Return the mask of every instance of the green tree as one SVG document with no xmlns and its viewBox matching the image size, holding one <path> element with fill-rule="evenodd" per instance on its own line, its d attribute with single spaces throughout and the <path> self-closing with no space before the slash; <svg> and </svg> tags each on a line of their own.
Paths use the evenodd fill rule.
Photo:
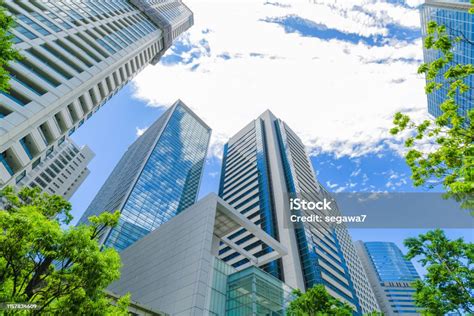
<svg viewBox="0 0 474 316">
<path fill-rule="evenodd" d="M 121 262 L 118 253 L 113 249 L 101 249 L 97 241 L 97 236 L 107 228 L 116 225 L 119 215 L 106 212 L 89 218 L 91 226 L 82 225 L 65 229 L 61 226 L 69 224 L 72 219 L 70 214 L 71 204 L 61 197 L 42 193 L 38 190 L 26 187 L 16 193 L 10 186 L 0 192 L 4 210 L 0 210 L 0 255 L 0 302 L 21 303 L 34 303 L 40 307 L 32 314 L 65 315 L 127 315 L 126 308 L 129 297 L 125 297 L 114 306 L 110 302 L 104 291 L 109 284 L 119 278 Z M 19 314 L 6 310 L 4 314 Z"/>
<path fill-rule="evenodd" d="M 409 149 L 405 156 L 406 161 L 412 172 L 411 177 L 415 186 L 428 185 L 429 189 L 437 185 L 442 185 L 446 191 L 445 196 L 453 198 L 460 202 L 462 207 L 474 211 L 474 110 L 470 110 L 465 117 L 459 114 L 456 100 L 474 88 L 468 85 L 468 79 L 474 75 L 474 66 L 470 64 L 458 64 L 453 62 L 454 56 L 453 52 L 458 42 L 467 41 L 464 35 L 454 36 L 447 31 L 445 25 L 438 25 L 435 21 L 430 21 L 427 26 L 427 35 L 424 41 L 425 48 L 439 53 L 439 58 L 430 62 L 421 64 L 417 72 L 425 75 L 427 81 L 425 92 L 429 94 L 439 90 L 446 91 L 446 96 L 440 107 L 442 114 L 433 121 L 427 119 L 421 123 L 416 123 L 406 114 L 396 113 L 394 120 L 395 127 L 390 132 L 395 135 L 405 130 L 409 131 L 409 136 L 405 141 L 405 147 Z M 435 148 L 427 153 L 416 148 L 416 144 L 423 140 L 431 142 Z"/>
<path fill-rule="evenodd" d="M 416 238 L 409 238 L 404 241 L 405 246 L 409 249 L 406 258 L 410 260 L 419 257 L 418 262 L 427 269 L 427 274 L 422 280 L 418 280 L 413 283 L 413 286 L 416 290 L 414 297 L 416 305 L 425 309 L 425 314 L 432 315 L 442 315 L 452 312 L 466 313 L 470 314 L 474 313 L 474 273 L 473 269 L 474 259 L 474 245 L 471 243 L 466 243 L 462 238 L 454 240 L 449 240 L 442 230 L 437 229 L 420 235 Z"/>
<path fill-rule="evenodd" d="M 323 285 L 317 285 L 303 293 L 299 290 L 295 290 L 293 293 L 296 297 L 290 304 L 287 311 L 287 315 L 292 316 L 305 316 L 328 315 L 343 316 L 352 315 L 353 311 L 351 307 L 348 304 L 341 302 L 329 295 Z"/>
<path fill-rule="evenodd" d="M 21 56 L 17 50 L 13 47 L 12 36 L 9 31 L 14 25 L 14 20 L 11 15 L 7 14 L 4 6 L 4 2 L 0 0 L 0 91 L 7 92 L 10 86 L 9 83 L 10 76 L 8 71 L 6 69 L 11 61 L 13 61 L 21 59 Z"/>
</svg>

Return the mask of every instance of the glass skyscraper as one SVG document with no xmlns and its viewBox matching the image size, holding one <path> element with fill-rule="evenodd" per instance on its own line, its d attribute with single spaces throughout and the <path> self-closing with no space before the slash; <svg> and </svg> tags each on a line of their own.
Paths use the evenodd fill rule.
<svg viewBox="0 0 474 316">
<path fill-rule="evenodd" d="M 405 259 L 401 251 L 394 243 L 388 242 L 364 242 L 366 249 L 381 281 L 397 282 L 398 281 L 413 281 L 419 278 L 418 274 L 412 263 L 409 260 Z"/>
<path fill-rule="evenodd" d="M 439 25 L 445 25 L 447 32 L 452 39 L 457 38 L 462 39 L 454 44 L 452 65 L 457 64 L 474 64 L 474 15 L 467 12 L 471 6 L 470 0 L 427 0 L 421 8 L 421 23 L 423 40 L 427 35 L 427 22 L 434 21 Z M 445 84 L 442 88 L 428 95 L 428 112 L 437 118 L 443 113 L 439 106 L 446 99 L 447 91 L 447 87 Z M 460 115 L 466 117 L 469 110 L 474 108 L 473 102 L 474 92 L 472 89 L 465 93 L 457 95 L 455 99 L 458 106 Z M 431 62 L 439 58 L 442 55 L 437 51 L 424 49 L 424 62 Z M 474 80 L 473 76 L 469 76 L 465 81 L 470 87 L 474 87 Z M 440 81 L 445 71 L 441 72 L 437 79 Z"/>
<path fill-rule="evenodd" d="M 79 1 L 65 0 L 44 1 L 6 0 L 2 4 L 17 22 L 11 32 L 15 48 L 19 50 L 24 59 L 10 64 L 7 70 L 11 76 L 11 88 L 8 93 L 0 92 L 0 188 L 9 185 L 22 185 L 21 180 L 27 176 L 38 173 L 34 169 L 47 159 L 51 152 L 58 152 L 62 142 L 79 128 L 114 95 L 149 64 L 156 64 L 176 37 L 193 25 L 193 14 L 181 0 L 83 0 Z M 66 175 L 68 181 L 74 181 L 73 176 Z"/>
<path fill-rule="evenodd" d="M 88 217 L 106 211 L 120 210 L 121 214 L 118 226 L 100 237 L 107 246 L 122 250 L 161 225 L 195 202 L 199 192 L 200 183 L 210 138 L 211 131 L 209 127 L 181 101 L 178 101 L 170 108 L 141 136 L 130 146 L 100 190 L 79 222 L 86 222 Z"/>
<path fill-rule="evenodd" d="M 318 183 L 309 157 L 301 140 L 283 121 L 275 117 L 270 111 L 266 111 L 231 138 L 225 146 L 219 193 L 222 198 L 269 234 L 282 243 L 288 250 L 289 254 L 278 260 L 268 262 L 262 269 L 283 281 L 290 287 L 305 290 L 317 284 L 323 284 L 331 295 L 350 304 L 358 314 L 375 311 L 378 307 L 346 227 L 331 228 L 323 223 L 306 223 L 294 228 L 288 226 L 290 215 L 288 194 L 303 196 L 309 200 L 318 201 L 329 196 L 325 189 Z M 238 229 L 227 238 L 258 258 L 264 258 L 271 249 L 262 245 L 252 234 Z M 235 268 L 242 269 L 252 264 L 244 257 L 223 243 L 219 250 L 219 258 Z"/>
<path fill-rule="evenodd" d="M 382 312 L 386 315 L 411 314 L 419 315 L 419 309 L 414 305 L 413 295 L 415 291 L 411 286 L 411 282 L 419 279 L 419 275 L 410 260 L 405 259 L 400 249 L 393 242 L 367 242 L 357 241 L 356 248 L 373 289 Z"/>
</svg>

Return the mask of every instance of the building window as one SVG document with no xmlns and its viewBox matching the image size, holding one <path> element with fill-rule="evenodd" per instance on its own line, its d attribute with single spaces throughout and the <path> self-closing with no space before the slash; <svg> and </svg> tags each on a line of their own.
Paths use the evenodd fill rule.
<svg viewBox="0 0 474 316">
<path fill-rule="evenodd" d="M 16 14 L 17 19 L 22 22 L 34 29 L 36 31 L 45 36 L 48 35 L 52 34 L 51 33 L 41 26 L 29 18 L 22 14 L 18 14 L 17 16 Z"/>
<path fill-rule="evenodd" d="M 22 180 L 25 178 L 26 174 L 26 170 L 22 171 L 24 172 L 21 172 L 19 176 L 17 176 L 16 180 L 16 184 L 17 184 Z"/>
<path fill-rule="evenodd" d="M 36 12 L 30 12 L 31 16 L 32 16 L 55 32 L 60 32 L 61 30 L 58 26 L 53 23 L 38 13 Z"/>
<path fill-rule="evenodd" d="M 59 142 L 58 140 L 58 145 L 61 145 L 65 140 L 65 136 L 61 137 L 63 138 L 60 138 Z"/>
<path fill-rule="evenodd" d="M 1 154 L 0 155 L 0 161 L 4 166 L 9 174 L 12 176 L 14 173 L 12 169 L 9 165 L 5 158 L 6 153 L 5 152 Z"/>
<path fill-rule="evenodd" d="M 46 82 L 54 87 L 58 87 L 61 83 L 57 80 L 49 75 L 49 74 L 32 63 L 27 59 L 23 59 L 19 61 L 17 61 L 17 62 L 35 74 L 40 78 Z"/>
<path fill-rule="evenodd" d="M 21 34 L 29 39 L 33 39 L 37 38 L 37 36 L 31 32 L 27 30 L 27 29 L 20 25 L 17 25 L 15 28 L 15 30 Z"/>
<path fill-rule="evenodd" d="M 33 162 L 32 167 L 33 169 L 37 167 L 41 162 L 41 158 L 37 159 L 37 160 Z"/>
<path fill-rule="evenodd" d="M 24 96 L 14 89 L 12 88 L 10 88 L 8 93 L 4 92 L 5 91 L 0 91 L 0 93 L 16 103 L 22 106 L 24 106 L 32 101 L 30 100 Z"/>
<path fill-rule="evenodd" d="M 43 189 L 47 187 L 47 185 L 41 178 L 37 177 L 35 180 L 37 184 L 38 183 Z"/>
<path fill-rule="evenodd" d="M 26 143 L 25 137 L 21 139 L 20 138 L 20 143 L 25 152 L 31 161 L 32 158 L 33 160 L 33 156 L 30 151 Z"/>
</svg>

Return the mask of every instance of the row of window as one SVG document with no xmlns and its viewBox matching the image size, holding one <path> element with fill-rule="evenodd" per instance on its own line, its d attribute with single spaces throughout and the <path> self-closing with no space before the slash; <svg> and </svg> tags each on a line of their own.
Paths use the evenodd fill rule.
<svg viewBox="0 0 474 316">
<path fill-rule="evenodd" d="M 103 48 L 112 53 L 127 46 L 157 29 L 142 13 L 133 15 L 121 17 L 115 21 L 110 21 L 98 27 L 75 34 L 76 38 L 68 36 L 64 39 L 54 41 L 58 46 L 47 44 L 42 44 L 40 49 L 28 49 L 24 59 L 19 63 L 24 67 L 32 72 L 48 85 L 55 87 L 61 85 L 61 80 L 57 79 L 56 75 L 66 80 L 72 79 L 73 75 L 66 67 L 71 67 L 79 74 L 85 69 L 67 56 L 69 54 L 85 63 L 88 68 L 93 64 L 86 59 L 92 58 L 99 63 L 101 59 L 109 56 Z M 52 8 L 56 8 L 54 13 L 36 2 L 32 2 L 43 12 L 38 13 L 21 1 L 15 1 L 20 7 L 29 12 L 29 16 L 24 15 L 10 6 L 8 9 L 15 14 L 20 22 L 17 26 L 17 31 L 30 40 L 38 37 L 24 26 L 29 27 L 42 35 L 50 35 L 51 33 L 29 17 L 31 17 L 44 24 L 51 30 L 58 32 L 62 30 L 54 22 L 63 21 L 57 14 L 65 12 L 51 3 Z M 39 84 L 35 84 L 30 80 L 22 80 L 26 78 L 14 70 L 13 79 L 17 82 L 38 96 L 45 94 L 47 89 Z M 31 102 L 31 98 L 13 87 L 8 94 L 2 93 L 21 107 Z M 3 106 L 0 110 L 1 118 L 12 112 Z M 53 73 L 44 71 L 44 66 L 39 66 L 38 62 L 34 63 L 27 59 L 33 59 L 51 69 Z M 16 42 L 22 41 L 16 35 L 14 38 Z M 99 45 L 92 42 L 90 38 L 96 41 Z M 61 62 L 53 60 L 57 57 Z M 86 45 L 81 44 L 79 40 L 83 41 Z M 49 19 L 42 15 L 47 15 Z M 80 53 L 81 49 L 85 53 Z M 49 53 L 43 52 L 43 49 Z"/>
<path fill-rule="evenodd" d="M 33 187 L 39 185 L 42 189 L 46 189 L 49 184 L 53 184 L 57 189 L 61 189 L 58 185 L 54 180 L 57 180 L 60 184 L 64 184 L 64 182 L 68 177 L 72 175 L 71 171 L 69 169 L 73 171 L 80 167 L 78 163 L 80 163 L 86 158 L 82 155 L 75 157 L 80 151 L 74 146 L 72 145 L 65 148 L 59 153 L 56 156 L 54 161 L 52 161 L 48 167 L 36 177 L 34 181 L 29 184 Z M 36 160 L 40 162 L 40 159 Z M 62 179 L 60 175 L 63 177 Z"/>
<path fill-rule="evenodd" d="M 79 97 L 78 102 L 79 107 L 73 104 L 69 104 L 64 111 L 60 111 L 53 116 L 51 120 L 40 125 L 38 131 L 46 146 L 52 144 L 55 140 L 51 124 L 55 125 L 61 134 L 67 133 L 69 136 L 80 126 L 84 123 L 85 119 L 91 117 L 93 112 L 97 111 L 105 102 L 133 77 L 142 67 L 146 66 L 147 62 L 159 51 L 159 45 L 155 43 L 133 58 L 127 63 L 114 72 L 103 81 L 98 84 L 97 87 L 91 88 L 86 94 Z M 2 154 L 2 163 L 10 174 L 12 175 L 22 169 L 22 165 L 11 147 Z M 31 134 L 23 139 L 20 143 L 26 149 L 25 151 L 30 160 L 40 153 L 39 149 L 32 140 Z M 78 125 L 70 128 L 67 127 L 65 114 L 68 119 L 66 120 Z M 112 89 L 114 83 L 116 89 Z M 105 87 L 109 90 L 106 92 Z"/>
</svg>

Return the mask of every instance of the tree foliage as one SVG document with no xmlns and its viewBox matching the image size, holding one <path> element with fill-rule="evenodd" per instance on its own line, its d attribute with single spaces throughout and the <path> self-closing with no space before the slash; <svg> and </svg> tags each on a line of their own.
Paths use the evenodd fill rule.
<svg viewBox="0 0 474 316">
<path fill-rule="evenodd" d="M 440 107 L 442 114 L 433 121 L 427 120 L 421 123 L 416 123 L 406 114 L 396 113 L 394 120 L 395 127 L 390 132 L 395 135 L 405 130 L 411 131 L 411 136 L 406 139 L 405 146 L 409 149 L 405 156 L 406 161 L 412 172 L 412 178 L 415 186 L 427 185 L 431 188 L 438 184 L 442 185 L 446 191 L 446 197 L 452 197 L 461 203 L 462 208 L 474 210 L 474 110 L 468 111 L 467 116 L 460 115 L 458 111 L 459 105 L 455 103 L 457 99 L 473 89 L 466 81 L 474 75 L 474 66 L 470 64 L 458 64 L 453 62 L 454 55 L 453 50 L 458 42 L 465 40 L 462 36 L 454 37 L 448 33 L 444 25 L 438 25 L 435 21 L 430 21 L 427 26 L 427 35 L 424 41 L 425 48 L 440 53 L 438 59 L 420 65 L 418 73 L 425 75 L 427 82 L 425 89 L 427 95 L 439 90 L 446 92 L 446 96 Z M 416 148 L 416 143 L 424 139 L 433 142 L 436 148 L 428 152 L 424 152 Z"/>
<path fill-rule="evenodd" d="M 471 243 L 466 243 L 462 238 L 454 240 L 449 240 L 445 235 L 443 231 L 438 229 L 418 236 L 417 238 L 408 238 L 404 243 L 409 250 L 406 256 L 408 259 L 419 258 L 418 262 L 427 269 L 427 274 L 423 280 L 418 280 L 413 283 L 413 286 L 416 290 L 414 297 L 416 305 L 425 309 L 425 313 L 429 315 L 444 315 L 450 312 L 466 313 L 470 314 L 474 313 L 474 273 L 473 269 L 474 259 L 474 245 Z"/>
<path fill-rule="evenodd" d="M 97 217 L 90 217 L 91 226 L 82 225 L 63 229 L 62 225 L 69 224 L 72 218 L 70 214 L 71 204 L 59 196 L 42 193 L 38 190 L 26 187 L 16 193 L 10 186 L 0 193 L 4 209 L 0 211 L 0 253 L 0 301 L 12 303 L 35 303 L 39 308 L 32 314 L 71 315 L 127 315 L 123 307 L 126 306 L 127 297 L 117 303 L 117 307 L 112 305 L 104 292 L 105 288 L 120 276 L 119 270 L 121 265 L 118 253 L 113 249 L 101 249 L 96 238 L 107 226 L 113 226 L 118 222 L 119 212 L 113 214 L 106 212 Z M 13 313 L 19 313 L 7 310 L 4 314 Z"/>
<path fill-rule="evenodd" d="M 3 5 L 3 1 L 0 0 L 0 91 L 7 92 L 10 86 L 9 83 L 10 76 L 8 71 L 5 68 L 11 63 L 9 62 L 21 59 L 21 56 L 17 50 L 13 47 L 12 36 L 9 31 L 14 25 L 14 20 L 12 16 L 6 13 L 6 11 Z"/>
<path fill-rule="evenodd" d="M 348 304 L 341 302 L 329 295 L 323 285 L 317 285 L 303 293 L 300 290 L 296 290 L 292 293 L 297 297 L 290 304 L 287 311 L 287 315 L 292 316 L 305 316 L 328 315 L 341 316 L 352 315 L 353 311 L 351 307 Z"/>
</svg>

